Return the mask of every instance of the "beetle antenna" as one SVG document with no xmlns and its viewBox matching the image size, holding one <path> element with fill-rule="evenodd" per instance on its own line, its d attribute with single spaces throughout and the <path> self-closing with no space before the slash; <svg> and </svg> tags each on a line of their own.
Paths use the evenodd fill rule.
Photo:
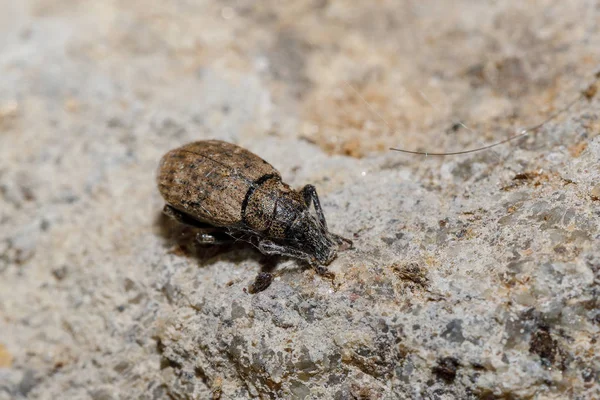
<svg viewBox="0 0 600 400">
<path fill-rule="evenodd" d="M 521 130 L 517 133 L 505 139 L 487 145 L 472 149 L 452 152 L 438 152 L 420 151 L 397 148 L 389 148 L 393 151 L 409 154 L 430 156 L 440 156 L 459 155 L 472 153 L 490 149 L 506 143 L 523 137 L 537 131 L 547 123 L 569 110 L 578 102 L 583 98 L 590 100 L 594 97 L 598 89 L 597 83 L 600 79 L 600 70 L 594 73 L 594 80 L 585 90 L 581 91 L 577 97 L 572 100 L 565 106 L 551 114 L 541 122 Z M 343 79 L 344 83 L 356 94 L 372 113 L 378 117 L 388 128 L 392 132 L 392 127 L 383 116 L 374 109 L 371 105 L 349 81 Z M 477 133 L 459 120 L 455 123 L 473 133 Z M 435 110 L 436 108 L 430 100 L 426 97 L 422 91 L 418 92 Z M 309 44 L 314 47 L 312 42 L 308 40 Z"/>
<path fill-rule="evenodd" d="M 595 80 L 575 98 L 572 100 L 565 106 L 551 114 L 541 122 L 521 130 L 517 133 L 505 139 L 487 145 L 472 149 L 452 152 L 440 152 L 418 151 L 396 148 L 390 148 L 390 150 L 408 154 L 431 156 L 440 156 L 459 155 L 472 153 L 489 149 L 523 137 L 537 131 L 547 123 L 569 110 L 583 98 L 591 99 L 596 93 L 598 89 L 596 83 L 600 78 L 600 71 L 595 73 Z M 460 121 L 456 123 L 473 133 L 476 133 Z M 433 107 L 435 107 L 422 92 L 419 92 L 424 99 Z"/>
</svg>

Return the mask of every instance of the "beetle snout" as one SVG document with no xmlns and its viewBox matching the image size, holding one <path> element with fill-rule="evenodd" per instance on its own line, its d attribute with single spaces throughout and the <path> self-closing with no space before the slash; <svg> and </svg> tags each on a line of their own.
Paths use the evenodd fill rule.
<svg viewBox="0 0 600 400">
<path fill-rule="evenodd" d="M 323 247 L 317 253 L 317 257 L 320 264 L 325 265 L 329 265 L 337 256 L 337 246 L 332 242 L 326 240 Z"/>
</svg>

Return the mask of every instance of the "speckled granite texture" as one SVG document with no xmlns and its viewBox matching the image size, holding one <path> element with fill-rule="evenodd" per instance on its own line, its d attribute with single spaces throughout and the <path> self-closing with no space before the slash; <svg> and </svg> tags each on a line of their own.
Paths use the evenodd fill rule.
<svg viewBox="0 0 600 400">
<path fill-rule="evenodd" d="M 388 151 L 389 146 L 433 150 L 461 150 L 504 138 L 520 127 L 535 124 L 579 94 L 600 66 L 600 9 L 593 1 L 309 1 L 140 1 L 0 1 L 0 399 L 524 399 L 600 399 L 600 95 L 590 96 L 528 138 L 484 152 L 447 158 L 409 156 Z M 193 245 L 193 232 L 161 218 L 162 201 L 154 183 L 158 160 L 166 151 L 190 141 L 212 138 L 230 141 L 250 149 L 274 165 L 293 187 L 316 184 L 332 231 L 354 239 L 355 249 L 342 253 L 330 267 L 336 279 L 325 279 L 295 261 L 266 259 L 247 245 L 205 248 Z M 261 269 L 276 273 L 269 289 L 253 295 L 246 290 Z M 473 132 L 454 123 L 462 119 Z"/>
</svg>

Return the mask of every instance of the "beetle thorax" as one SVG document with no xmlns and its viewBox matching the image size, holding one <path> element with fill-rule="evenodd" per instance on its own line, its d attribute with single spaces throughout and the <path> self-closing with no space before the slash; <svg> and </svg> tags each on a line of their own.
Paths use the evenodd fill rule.
<svg viewBox="0 0 600 400">
<path fill-rule="evenodd" d="M 279 176 L 272 176 L 256 185 L 248 194 L 243 209 L 243 221 L 250 228 L 258 232 L 262 232 L 266 236 L 273 239 L 283 239 L 290 225 L 306 210 L 306 206 L 300 193 L 296 192 L 286 184 L 282 182 Z"/>
</svg>

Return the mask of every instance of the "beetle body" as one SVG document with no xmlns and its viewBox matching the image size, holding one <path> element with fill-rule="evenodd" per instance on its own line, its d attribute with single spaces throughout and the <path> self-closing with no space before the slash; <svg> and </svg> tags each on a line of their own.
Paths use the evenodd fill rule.
<svg viewBox="0 0 600 400">
<path fill-rule="evenodd" d="M 216 140 L 194 142 L 168 152 L 161 160 L 157 178 L 159 190 L 166 202 L 165 212 L 181 222 L 202 228 L 207 232 L 224 232 L 233 237 L 251 242 L 263 253 L 284 255 L 306 260 L 313 265 L 327 265 L 334 259 L 341 245 L 351 246 L 350 241 L 328 231 L 324 215 L 314 186 L 308 184 L 300 191 L 294 190 L 282 181 L 280 174 L 274 167 L 256 155 L 236 145 Z M 215 240 L 209 233 L 199 236 L 201 242 L 211 243 Z"/>
</svg>

